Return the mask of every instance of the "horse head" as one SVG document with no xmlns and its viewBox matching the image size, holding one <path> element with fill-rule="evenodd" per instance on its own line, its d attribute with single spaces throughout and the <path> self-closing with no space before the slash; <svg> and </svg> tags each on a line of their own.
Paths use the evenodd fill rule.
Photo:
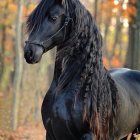
<svg viewBox="0 0 140 140">
<path fill-rule="evenodd" d="M 24 56 L 27 62 L 31 64 L 37 63 L 40 61 L 43 54 L 54 47 L 62 44 L 66 38 L 68 33 L 68 26 L 70 26 L 70 23 L 71 19 L 67 14 L 65 7 L 63 5 L 63 0 L 42 0 L 29 17 L 27 21 L 27 31 L 29 35 L 28 40 L 26 43 L 24 50 Z"/>
</svg>

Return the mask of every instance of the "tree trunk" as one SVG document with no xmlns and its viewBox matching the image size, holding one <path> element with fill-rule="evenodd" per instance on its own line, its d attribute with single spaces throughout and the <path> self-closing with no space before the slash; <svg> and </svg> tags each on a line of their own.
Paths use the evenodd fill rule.
<svg viewBox="0 0 140 140">
<path fill-rule="evenodd" d="M 19 106 L 20 92 L 20 88 L 22 76 L 23 64 L 23 56 L 22 52 L 23 52 L 21 45 L 22 43 L 21 39 L 22 33 L 22 8 L 23 0 L 19 0 L 17 1 L 18 5 L 17 15 L 16 24 L 16 34 L 15 51 L 16 56 L 15 59 L 15 70 L 13 91 L 13 103 L 12 110 L 13 108 L 12 115 L 12 129 L 15 130 L 16 130 L 18 123 L 18 114 Z"/>
<path fill-rule="evenodd" d="M 94 13 L 95 21 L 97 19 L 98 7 L 98 0 L 95 0 L 94 3 Z"/>
<path fill-rule="evenodd" d="M 110 57 L 110 61 L 113 57 L 114 55 L 115 57 L 115 51 L 116 53 L 117 46 L 119 42 L 119 38 L 121 33 L 121 29 L 122 25 L 121 26 L 120 18 L 121 14 L 118 14 L 116 20 L 116 26 L 114 40 L 113 47 Z"/>
<path fill-rule="evenodd" d="M 138 0 L 136 5 L 137 13 L 136 17 L 134 19 L 133 23 L 130 23 L 129 32 L 129 42 L 128 51 L 127 53 L 125 66 L 129 68 L 136 69 L 140 70 L 140 1 Z"/>
<path fill-rule="evenodd" d="M 1 31 L 2 35 L 0 42 L 1 40 L 0 49 L 0 90 L 3 94 L 5 92 L 10 82 L 11 66 L 12 65 L 10 65 L 5 62 L 7 55 L 7 50 L 5 48 L 5 42 L 7 41 L 6 38 L 7 40 L 6 29 L 7 28 L 6 25 L 3 24 L 1 27 Z M 7 14 L 8 14 L 6 10 L 7 10 L 8 4 L 7 2 L 4 8 L 5 9 L 2 17 L 4 18 L 2 19 L 6 19 L 7 18 Z"/>
</svg>

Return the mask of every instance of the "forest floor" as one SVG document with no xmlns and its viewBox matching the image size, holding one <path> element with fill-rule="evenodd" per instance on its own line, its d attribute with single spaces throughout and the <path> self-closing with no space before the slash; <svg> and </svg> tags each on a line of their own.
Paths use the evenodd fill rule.
<svg viewBox="0 0 140 140">
<path fill-rule="evenodd" d="M 0 140 L 45 140 L 45 130 L 42 125 L 39 124 L 35 126 L 27 126 L 19 127 L 18 130 L 14 131 L 6 131 L 0 130 Z"/>
</svg>

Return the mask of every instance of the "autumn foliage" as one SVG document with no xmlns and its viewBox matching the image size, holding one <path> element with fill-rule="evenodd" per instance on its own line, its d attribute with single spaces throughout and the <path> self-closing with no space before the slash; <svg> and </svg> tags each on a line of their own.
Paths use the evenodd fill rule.
<svg viewBox="0 0 140 140">
<path fill-rule="evenodd" d="M 16 29 L 16 24 L 17 12 L 18 8 L 17 3 L 18 0 L 1 0 L 0 3 L 0 110 L 0 129 L 4 126 L 4 129 L 7 129 L 7 131 L 0 130 L 0 136 L 0 140 L 17 140 L 21 139 L 36 140 L 44 140 L 44 129 L 40 125 L 34 125 L 32 124 L 27 126 L 28 123 L 33 121 L 34 124 L 38 118 L 36 114 L 40 114 L 40 107 L 45 93 L 48 86 L 51 81 L 49 76 L 52 71 L 53 74 L 52 66 L 52 62 L 54 55 L 48 54 L 47 59 L 47 63 L 45 59 L 39 64 L 35 66 L 30 67 L 24 63 L 21 86 L 22 91 L 20 94 L 20 103 L 19 118 L 18 122 L 20 127 L 15 131 L 10 132 L 8 131 L 11 124 L 11 106 L 13 85 L 13 80 L 15 69 L 15 51 Z M 126 54 L 128 47 L 128 29 L 130 24 L 134 22 L 134 19 L 137 13 L 136 5 L 139 0 L 97 0 L 97 16 L 96 21 L 99 28 L 102 34 L 103 38 L 103 62 L 107 68 L 123 67 L 126 58 Z M 36 6 L 36 4 L 41 0 L 23 0 L 22 9 L 22 16 L 21 20 L 22 28 L 22 45 L 18 47 L 24 47 L 24 42 L 26 37 L 25 22 L 28 16 Z M 93 16 L 95 13 L 95 0 L 81 0 L 87 7 L 90 11 Z M 36 138 L 32 136 L 35 134 Z M 39 132 L 36 131 L 39 130 Z"/>
<path fill-rule="evenodd" d="M 5 88 L 6 90 L 8 86 L 7 82 L 8 83 L 12 80 L 10 77 L 13 72 L 14 66 L 14 62 L 13 64 L 15 57 L 15 50 L 14 45 L 15 47 L 16 29 L 16 24 L 17 8 L 17 2 L 14 0 L 4 0 L 0 2 L 0 65 L 3 67 L 0 67 L 0 89 L 1 91 L 5 91 Z M 22 20 L 23 27 L 24 29 L 24 24 L 26 19 L 30 12 L 34 9 L 35 5 L 35 3 L 28 3 L 26 1 L 22 7 L 22 15 L 23 13 Z M 22 36 L 24 37 L 24 30 Z"/>
<path fill-rule="evenodd" d="M 104 42 L 104 50 L 105 54 L 103 59 L 104 63 L 107 68 L 121 67 L 123 66 L 125 61 L 128 43 L 128 28 L 130 23 L 134 22 L 134 19 L 137 13 L 136 6 L 137 0 L 105 0 L 99 2 L 98 15 L 99 13 L 100 17 L 97 17 L 97 22 L 98 22 L 100 26 L 100 30 L 102 31 Z"/>
</svg>

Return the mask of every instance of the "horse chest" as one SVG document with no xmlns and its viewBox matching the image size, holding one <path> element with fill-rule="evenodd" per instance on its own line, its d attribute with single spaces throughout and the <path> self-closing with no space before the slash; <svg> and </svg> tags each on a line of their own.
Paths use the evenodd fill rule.
<svg viewBox="0 0 140 140">
<path fill-rule="evenodd" d="M 77 139 L 79 136 L 83 128 L 82 111 L 82 103 L 77 97 L 77 100 L 73 99 L 76 98 L 72 95 L 67 93 L 68 94 L 64 94 L 58 95 L 56 99 L 55 100 L 52 98 L 48 99 L 48 102 L 46 102 L 46 106 L 44 103 L 45 108 L 42 112 L 43 121 L 46 129 L 47 129 L 47 132 L 49 132 L 55 136 L 56 138 L 61 137 L 59 138 L 66 137 L 63 139 L 67 139 L 65 138 L 70 137 L 70 139 Z"/>
</svg>

